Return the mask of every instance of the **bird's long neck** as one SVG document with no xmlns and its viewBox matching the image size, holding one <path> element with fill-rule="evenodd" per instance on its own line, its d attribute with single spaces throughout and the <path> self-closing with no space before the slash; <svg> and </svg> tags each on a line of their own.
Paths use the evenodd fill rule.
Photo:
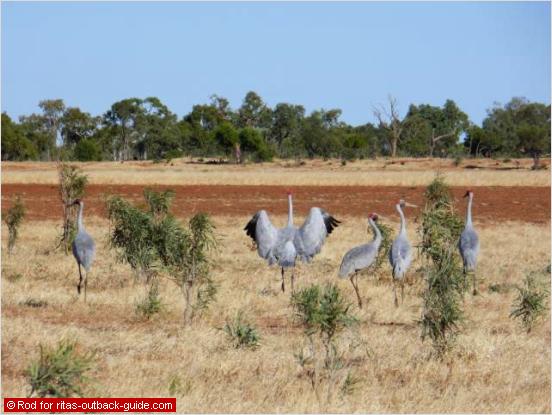
<svg viewBox="0 0 552 415">
<path fill-rule="evenodd" d="M 472 205 L 473 195 L 471 192 L 469 195 L 469 199 L 468 203 L 466 219 L 466 226 L 472 226 Z"/>
<path fill-rule="evenodd" d="M 293 226 L 293 211 L 292 196 L 290 195 L 288 195 L 288 226 Z"/>
<path fill-rule="evenodd" d="M 79 231 L 84 230 L 83 221 L 83 210 L 84 204 L 82 201 L 79 205 L 79 209 L 77 221 L 77 230 Z"/>
<path fill-rule="evenodd" d="M 374 234 L 373 243 L 377 246 L 379 247 L 380 243 L 381 245 L 382 236 L 379 229 L 375 223 L 372 219 L 373 218 L 369 218 L 369 223 L 372 228 Z"/>
<path fill-rule="evenodd" d="M 400 216 L 400 234 L 405 234 L 406 232 L 406 222 L 405 217 L 400 204 L 398 204 L 397 203 L 396 208 Z"/>
</svg>

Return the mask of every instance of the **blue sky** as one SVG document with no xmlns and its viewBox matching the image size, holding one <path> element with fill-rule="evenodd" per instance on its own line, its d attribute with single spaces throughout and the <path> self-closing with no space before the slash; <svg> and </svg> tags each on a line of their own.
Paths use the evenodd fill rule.
<svg viewBox="0 0 552 415">
<path fill-rule="evenodd" d="M 180 116 L 189 112 L 194 104 L 206 103 L 213 93 L 228 98 L 234 108 L 238 107 L 247 91 L 254 90 L 271 106 L 279 102 L 303 104 L 308 112 L 320 108 L 342 108 L 342 120 L 355 125 L 374 120 L 370 109 L 391 94 L 397 97 L 403 115 L 410 103 L 442 105 L 447 98 L 454 99 L 475 123 L 480 123 L 493 102 L 505 103 L 513 96 L 523 96 L 535 101 L 550 103 L 550 3 L 166 3 L 19 3 L 2 1 L 2 110 L 14 117 L 39 111 L 37 103 L 44 98 L 63 98 L 67 106 L 76 106 L 93 114 L 102 114 L 115 101 L 129 97 L 157 96 Z"/>
</svg>

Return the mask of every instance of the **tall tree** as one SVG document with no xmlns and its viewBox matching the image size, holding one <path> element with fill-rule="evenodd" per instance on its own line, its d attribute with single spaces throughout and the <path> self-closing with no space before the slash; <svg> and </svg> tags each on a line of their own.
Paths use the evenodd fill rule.
<svg viewBox="0 0 552 415">
<path fill-rule="evenodd" d="M 89 113 L 81 111 L 78 107 L 67 107 L 65 110 L 61 119 L 61 137 L 65 146 L 72 146 L 77 144 L 82 140 L 91 138 L 97 131 L 100 121 L 100 117 L 92 117 Z"/>
<path fill-rule="evenodd" d="M 39 106 L 43 112 L 42 116 L 47 129 L 49 132 L 50 142 L 47 148 L 47 156 L 48 160 L 51 160 L 51 150 L 56 147 L 58 140 L 58 134 L 61 129 L 61 121 L 65 109 L 65 105 L 62 99 L 51 99 L 47 100 L 39 101 Z"/>
<path fill-rule="evenodd" d="M 403 122 L 401 121 L 398 109 L 398 104 L 396 99 L 389 94 L 388 99 L 387 106 L 381 104 L 373 108 L 373 113 L 377 120 L 379 128 L 385 132 L 386 139 L 388 143 L 391 157 L 396 157 L 399 143 L 402 137 L 403 129 Z"/>
<path fill-rule="evenodd" d="M 424 147 L 428 148 L 426 154 L 432 157 L 435 155 L 435 151 L 439 149 L 441 154 L 446 152 L 457 145 L 461 134 L 465 132 L 469 125 L 468 116 L 458 108 L 455 102 L 451 100 L 447 100 L 442 108 L 425 104 L 417 106 L 413 104 L 410 107 L 404 122 L 404 135 L 405 141 L 408 146 L 407 151 L 410 153 L 417 153 Z"/>
<path fill-rule="evenodd" d="M 270 140 L 280 146 L 284 140 L 288 139 L 292 140 L 297 139 L 298 135 L 300 134 L 301 126 L 305 116 L 305 108 L 300 105 L 296 105 L 285 103 L 279 103 L 276 106 L 272 114 L 272 124 L 268 136 Z"/>
<path fill-rule="evenodd" d="M 122 161 L 131 159 L 131 148 L 134 143 L 138 141 L 138 120 L 143 111 L 141 106 L 142 100 L 135 98 L 128 98 L 114 103 L 104 116 L 104 121 L 108 126 L 113 127 L 113 131 L 117 133 L 115 140 L 112 144 L 113 159 Z"/>
<path fill-rule="evenodd" d="M 1 152 L 2 160 L 14 160 L 18 161 L 32 159 L 36 159 L 38 156 L 38 152 L 36 147 L 33 142 L 26 137 L 21 126 L 13 122 L 5 112 L 1 114 L 1 140 L 2 138 Z"/>
<path fill-rule="evenodd" d="M 271 110 L 257 93 L 250 91 L 246 95 L 241 106 L 238 111 L 238 121 L 240 127 L 269 128 L 271 123 Z"/>
</svg>

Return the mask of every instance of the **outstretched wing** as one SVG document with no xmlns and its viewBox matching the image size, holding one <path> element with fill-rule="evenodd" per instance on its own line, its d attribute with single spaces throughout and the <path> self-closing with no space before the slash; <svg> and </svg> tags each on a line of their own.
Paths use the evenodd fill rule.
<svg viewBox="0 0 552 415">
<path fill-rule="evenodd" d="M 298 253 L 302 260 L 310 261 L 314 255 L 319 253 L 324 243 L 326 238 L 341 222 L 339 221 L 322 209 L 314 206 L 311 210 L 304 223 L 296 234 L 294 243 L 297 249 Z"/>
<path fill-rule="evenodd" d="M 256 243 L 259 256 L 268 260 L 271 265 L 275 260 L 272 251 L 276 243 L 278 236 L 278 231 L 272 224 L 265 209 L 256 213 L 244 228 L 246 234 L 252 238 Z"/>
</svg>

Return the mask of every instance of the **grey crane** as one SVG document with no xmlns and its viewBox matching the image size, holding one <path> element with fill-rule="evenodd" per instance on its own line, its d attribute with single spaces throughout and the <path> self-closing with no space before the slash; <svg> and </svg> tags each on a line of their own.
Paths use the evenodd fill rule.
<svg viewBox="0 0 552 415">
<path fill-rule="evenodd" d="M 295 227 L 293 221 L 293 211 L 292 194 L 288 191 L 288 222 L 286 227 L 278 229 L 273 226 L 265 210 L 258 211 L 246 225 L 244 229 L 257 245 L 257 249 L 259 256 L 267 261 L 270 266 L 276 263 L 281 267 L 281 275 L 282 279 L 281 288 L 285 292 L 285 283 L 284 270 L 292 267 L 291 283 L 292 293 L 294 289 L 294 269 L 297 257 L 304 262 L 310 262 L 315 255 L 319 253 L 327 237 L 341 222 L 336 219 L 323 209 L 316 207 L 311 208 L 309 214 L 300 228 Z"/>
<path fill-rule="evenodd" d="M 95 257 L 95 243 L 91 236 L 85 231 L 83 223 L 83 214 L 84 202 L 77 198 L 71 205 L 79 205 L 77 224 L 77 233 L 72 243 L 72 251 L 78 265 L 80 279 L 77 288 L 78 294 L 80 295 L 82 285 L 84 281 L 84 301 L 86 301 L 87 277 Z M 83 279 L 82 266 L 85 270 L 85 274 Z"/>
<path fill-rule="evenodd" d="M 395 306 L 398 306 L 398 301 L 396 291 L 396 286 L 398 282 L 401 287 L 401 303 L 404 299 L 404 279 L 412 260 L 412 252 L 411 245 L 408 239 L 406 228 L 406 220 L 402 209 L 407 206 L 412 207 L 417 207 L 401 199 L 395 207 L 400 217 L 400 228 L 399 233 L 393 242 L 389 254 L 389 258 L 392 269 L 394 298 Z"/>
<path fill-rule="evenodd" d="M 376 224 L 378 217 L 377 213 L 371 213 L 368 218 L 369 225 L 371 226 L 374 235 L 373 240 L 369 243 L 355 247 L 348 251 L 343 258 L 339 271 L 339 277 L 343 279 L 349 277 L 355 291 L 357 297 L 359 308 L 362 308 L 362 300 L 359 293 L 358 286 L 358 273 L 363 270 L 371 266 L 374 262 L 377 256 L 380 245 L 382 240 L 382 236 L 380 231 Z"/>
<path fill-rule="evenodd" d="M 465 227 L 460 237 L 459 244 L 459 250 L 463 260 L 463 267 L 465 278 L 469 272 L 472 274 L 473 282 L 473 295 L 477 295 L 476 282 L 476 276 L 475 274 L 477 262 L 477 258 L 480 246 L 478 234 L 473 226 L 472 219 L 472 206 L 474 193 L 469 189 L 463 197 L 468 197 L 468 202 Z"/>
</svg>

